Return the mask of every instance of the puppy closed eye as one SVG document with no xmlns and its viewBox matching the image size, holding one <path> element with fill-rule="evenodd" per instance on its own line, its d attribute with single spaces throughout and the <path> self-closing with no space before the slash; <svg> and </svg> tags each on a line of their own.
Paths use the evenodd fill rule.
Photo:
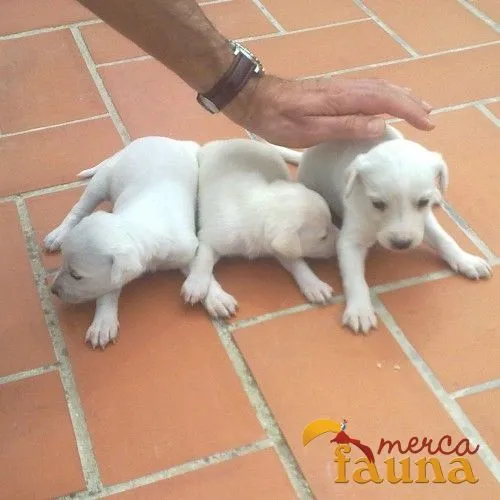
<svg viewBox="0 0 500 500">
<path fill-rule="evenodd" d="M 320 241 L 326 241 L 328 237 L 328 234 L 324 234 L 324 235 L 320 237 Z"/>
<path fill-rule="evenodd" d="M 422 209 L 428 206 L 430 201 L 428 198 L 423 198 L 419 200 L 418 199 L 417 206 L 420 209 Z"/>
<path fill-rule="evenodd" d="M 70 272 L 69 270 L 69 275 L 74 279 L 78 281 L 82 279 L 82 276 L 78 275 L 78 274 L 71 270 Z"/>
<path fill-rule="evenodd" d="M 387 205 L 384 201 L 378 200 L 372 200 L 372 204 L 374 208 L 380 211 L 384 211 L 387 207 Z"/>
</svg>

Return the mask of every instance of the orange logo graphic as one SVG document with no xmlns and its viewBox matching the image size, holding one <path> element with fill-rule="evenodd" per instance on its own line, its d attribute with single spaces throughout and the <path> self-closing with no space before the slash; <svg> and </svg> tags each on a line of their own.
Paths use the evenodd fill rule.
<svg viewBox="0 0 500 500">
<path fill-rule="evenodd" d="M 454 484 L 468 483 L 475 484 L 480 480 L 474 475 L 470 462 L 464 455 L 475 455 L 479 449 L 479 445 L 472 447 L 468 439 L 464 438 L 453 446 L 452 438 L 448 434 L 435 441 L 426 437 L 421 440 L 415 436 L 410 438 L 406 447 L 398 440 L 393 441 L 381 438 L 376 454 L 380 455 L 386 447 L 389 453 L 395 448 L 400 455 L 419 453 L 423 451 L 430 455 L 456 455 L 449 462 L 449 466 L 456 465 L 447 471 L 443 469 L 441 459 L 433 457 L 429 458 L 424 456 L 415 461 L 413 468 L 409 456 L 399 460 L 398 466 L 394 457 L 389 456 L 384 459 L 385 471 L 382 465 L 376 466 L 375 457 L 371 447 L 357 439 L 350 437 L 345 431 L 348 422 L 344 418 L 341 423 L 331 419 L 318 419 L 307 425 L 304 429 L 302 437 L 303 445 L 307 446 L 312 440 L 326 433 L 332 433 L 336 436 L 329 441 L 336 444 L 334 451 L 334 462 L 337 466 L 337 476 L 334 483 L 346 483 L 350 482 L 347 463 L 351 462 L 350 454 L 352 445 L 356 446 L 365 456 L 354 461 L 359 467 L 353 470 L 351 476 L 353 481 L 359 484 L 364 484 L 370 482 L 381 483 L 385 480 L 391 484 L 424 483 L 441 483 L 450 482 Z M 427 476 L 429 464 L 434 474 L 434 479 L 430 482 Z"/>
</svg>

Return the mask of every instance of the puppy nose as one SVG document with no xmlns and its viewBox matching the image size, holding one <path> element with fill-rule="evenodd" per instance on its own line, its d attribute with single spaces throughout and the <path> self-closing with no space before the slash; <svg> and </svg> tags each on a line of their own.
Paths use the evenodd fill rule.
<svg viewBox="0 0 500 500">
<path fill-rule="evenodd" d="M 408 249 L 411 245 L 413 241 L 412 239 L 404 238 L 393 238 L 395 239 L 391 239 L 391 245 L 394 249 L 401 250 Z"/>
<path fill-rule="evenodd" d="M 59 297 L 60 291 L 60 287 L 58 285 L 54 284 L 52 284 L 52 286 L 50 288 L 51 293 L 58 297 Z"/>
</svg>

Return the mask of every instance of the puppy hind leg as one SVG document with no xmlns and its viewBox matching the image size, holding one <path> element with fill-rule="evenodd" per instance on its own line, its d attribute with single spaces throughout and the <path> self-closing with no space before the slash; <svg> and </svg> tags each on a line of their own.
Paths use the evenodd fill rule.
<svg viewBox="0 0 500 500">
<path fill-rule="evenodd" d="M 118 316 L 118 302 L 121 291 L 120 289 L 109 292 L 96 300 L 96 307 L 94 317 L 92 323 L 86 333 L 85 341 L 91 345 L 94 350 L 99 345 L 103 350 L 110 342 L 115 344 L 118 334 L 119 325 Z"/>
<path fill-rule="evenodd" d="M 44 240 L 44 247 L 51 252 L 57 251 L 60 247 L 64 236 L 86 216 L 90 215 L 97 206 L 108 198 L 108 187 L 107 176 L 96 175 L 89 183 L 76 204 L 75 204 L 59 226 L 47 235 Z"/>
<path fill-rule="evenodd" d="M 310 302 L 322 304 L 326 304 L 333 296 L 333 288 L 326 283 L 320 280 L 303 259 L 286 259 L 278 257 L 278 259 L 281 264 L 293 277 L 303 294 Z"/>
<path fill-rule="evenodd" d="M 448 233 L 443 228 L 439 223 L 433 213 L 430 211 L 426 218 L 425 225 L 424 239 L 431 247 L 435 249 L 442 258 L 453 270 L 462 274 L 471 279 L 489 278 L 492 274 L 492 269 L 489 263 L 484 259 L 464 251 Z"/>
<path fill-rule="evenodd" d="M 215 251 L 208 245 L 200 241 L 196 255 L 189 266 L 189 274 L 182 286 L 181 293 L 186 303 L 194 304 L 206 298 L 212 278 L 213 269 L 219 258 Z"/>
</svg>

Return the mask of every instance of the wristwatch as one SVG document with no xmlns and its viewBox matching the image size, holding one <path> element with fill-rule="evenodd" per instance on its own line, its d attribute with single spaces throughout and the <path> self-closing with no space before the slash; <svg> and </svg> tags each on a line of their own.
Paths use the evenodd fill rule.
<svg viewBox="0 0 500 500">
<path fill-rule="evenodd" d="M 211 90 L 203 94 L 198 93 L 197 100 L 205 109 L 214 114 L 220 111 L 236 97 L 252 76 L 256 75 L 260 76 L 264 74 L 264 70 L 262 65 L 255 55 L 246 48 L 237 42 L 233 41 L 228 41 L 235 57 L 229 68 Z"/>
</svg>

